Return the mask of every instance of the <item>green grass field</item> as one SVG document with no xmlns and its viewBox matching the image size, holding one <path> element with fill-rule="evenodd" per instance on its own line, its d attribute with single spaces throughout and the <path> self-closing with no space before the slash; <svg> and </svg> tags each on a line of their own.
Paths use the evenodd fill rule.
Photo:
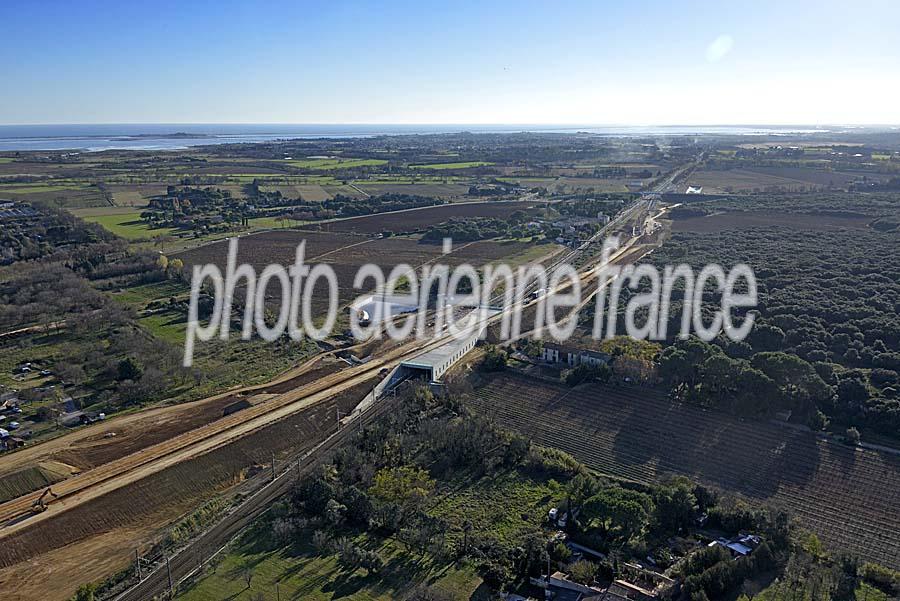
<svg viewBox="0 0 900 601">
<path fill-rule="evenodd" d="M 174 234 L 177 230 L 173 228 L 150 228 L 147 223 L 140 220 L 141 210 L 125 207 L 102 207 L 89 209 L 78 209 L 71 211 L 77 216 L 87 221 L 99 224 L 112 233 L 127 240 L 151 239 L 156 236 Z"/>
<path fill-rule="evenodd" d="M 474 567 L 410 550 L 392 538 L 383 539 L 366 533 L 348 534 L 355 544 L 378 553 L 386 564 L 379 574 L 370 574 L 364 569 L 349 570 L 341 566 L 335 554 L 320 555 L 310 543 L 311 531 L 298 534 L 295 545 L 280 545 L 272 539 L 270 522 L 260 521 L 232 548 L 218 565 L 178 598 L 189 601 L 253 598 L 261 593 L 267 598 L 274 598 L 276 581 L 282 599 L 298 599 L 324 601 L 347 598 L 356 600 L 381 601 L 405 598 L 421 583 L 448 593 L 446 598 L 462 601 L 489 598 Z M 548 509 L 563 498 L 564 492 L 554 482 L 534 480 L 516 469 L 474 481 L 470 474 L 460 474 L 452 480 L 441 484 L 426 508 L 426 513 L 445 519 L 448 525 L 446 536 L 448 544 L 461 538 L 464 521 L 470 520 L 474 527 L 472 536 L 490 536 L 512 544 L 526 533 L 540 527 Z M 252 588 L 247 589 L 245 576 L 248 569 L 252 570 Z"/>
<path fill-rule="evenodd" d="M 470 161 L 466 162 L 439 163 L 418 165 L 411 165 L 410 168 L 422 169 L 441 170 L 462 169 L 493 165 L 495 163 L 483 161 Z"/>
<path fill-rule="evenodd" d="M 284 162 L 294 167 L 309 169 L 329 170 L 350 168 L 366 166 L 376 166 L 385 164 L 389 161 L 380 159 L 352 159 L 330 158 L 323 158 L 319 159 L 287 160 Z"/>
<path fill-rule="evenodd" d="M 148 303 L 160 300 L 165 301 L 172 297 L 182 297 L 190 293 L 187 284 L 174 279 L 126 288 L 116 292 L 112 293 L 113 298 L 138 310 L 144 309 Z"/>
<path fill-rule="evenodd" d="M 0 186 L 0 194 L 4 193 L 17 194 L 28 194 L 51 193 L 81 190 L 89 188 L 91 186 L 79 184 L 58 184 L 49 185 L 43 184 L 27 185 L 17 184 L 12 186 L 4 185 Z"/>
<path fill-rule="evenodd" d="M 8 164 L 13 162 L 17 159 L 9 157 L 8 157 L 0 157 L 0 164 Z"/>
<path fill-rule="evenodd" d="M 482 583 L 472 567 L 440 564 L 428 556 L 409 556 L 395 544 L 389 542 L 375 548 L 365 535 L 355 538 L 358 544 L 377 550 L 385 561 L 385 569 L 379 574 L 368 574 L 365 569 L 349 570 L 340 567 L 336 555 L 319 556 L 304 536 L 304 542 L 291 548 L 279 548 L 269 542 L 271 538 L 268 532 L 260 532 L 243 540 L 209 573 L 196 586 L 176 598 L 186 601 L 219 601 L 223 599 L 251 599 L 261 593 L 267 599 L 275 599 L 275 586 L 277 581 L 281 599 L 302 599 L 306 601 L 328 601 L 347 598 L 362 601 L 389 601 L 405 597 L 421 582 L 447 592 L 449 600 L 468 601 Z M 244 576 L 248 568 L 253 570 L 250 590 Z"/>
</svg>

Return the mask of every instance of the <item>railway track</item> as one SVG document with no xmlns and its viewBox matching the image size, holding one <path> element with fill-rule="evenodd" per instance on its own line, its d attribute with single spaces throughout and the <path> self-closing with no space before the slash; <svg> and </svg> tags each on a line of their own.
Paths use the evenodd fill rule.
<svg viewBox="0 0 900 601">
<path fill-rule="evenodd" d="M 140 478 L 197 455 L 211 451 L 263 426 L 283 418 L 360 383 L 376 374 L 382 369 L 392 367 L 405 359 L 445 343 L 444 337 L 429 341 L 416 341 L 394 350 L 384 357 L 328 375 L 317 381 L 178 436 L 107 463 L 55 484 L 52 489 L 59 496 L 41 513 L 32 515 L 31 506 L 38 494 L 31 493 L 0 505 L 0 538 L 54 516 L 100 494 L 104 494 Z"/>
<path fill-rule="evenodd" d="M 31 507 L 35 492 L 0 505 L 0 539 L 20 530 L 42 522 L 72 508 L 193 457 L 204 454 L 229 444 L 253 431 L 282 419 L 361 383 L 383 369 L 394 367 L 402 361 L 442 345 L 452 339 L 448 334 L 432 340 L 418 340 L 403 345 L 363 365 L 350 367 L 277 396 L 262 403 L 97 467 L 54 485 L 54 492 L 59 496 L 42 513 L 32 514 Z M 213 542 L 232 537 L 287 488 L 287 484 L 283 488 L 268 486 L 254 496 L 247 509 L 230 515 L 200 539 L 198 551 L 212 549 Z M 628 223 L 653 206 L 656 192 L 643 196 L 588 241 L 554 261 L 553 266 L 591 255 L 593 243 L 611 229 Z M 341 442 L 334 434 L 305 460 L 311 466 L 314 458 Z M 181 563 L 193 564 L 195 558 L 169 562 L 177 580 Z M 593 276 L 593 268 L 585 267 L 579 275 L 588 281 Z M 681 171 L 676 171 L 662 187 L 670 185 Z M 488 325 L 502 318 L 504 311 L 483 324 Z M 245 390 L 266 387 L 262 385 Z M 122 599 L 149 597 L 136 596 Z"/>
<path fill-rule="evenodd" d="M 394 405 L 395 401 L 387 397 L 343 427 L 333 430 L 327 438 L 298 461 L 293 463 L 274 480 L 256 492 L 237 508 L 202 535 L 160 564 L 146 577 L 130 589 L 115 597 L 115 601 L 138 601 L 154 599 L 166 594 L 172 588 L 176 588 L 216 556 L 218 552 L 256 518 L 263 514 L 274 501 L 288 492 L 298 476 L 306 473 L 316 465 L 322 456 L 344 444 L 351 438 L 357 427 L 365 426 L 388 412 Z"/>
</svg>

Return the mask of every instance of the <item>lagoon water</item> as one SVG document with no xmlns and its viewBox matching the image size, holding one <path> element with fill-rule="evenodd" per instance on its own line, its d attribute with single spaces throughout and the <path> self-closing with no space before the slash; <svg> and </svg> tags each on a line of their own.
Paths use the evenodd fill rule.
<svg viewBox="0 0 900 601">
<path fill-rule="evenodd" d="M 383 135 L 426 134 L 460 132 L 489 133 L 539 132 L 552 133 L 570 133 L 583 132 L 612 136 L 671 135 L 770 135 L 808 133 L 820 133 L 837 130 L 803 126 L 608 126 L 510 125 L 411 124 L 407 125 L 373 124 L 168 124 L 75 124 L 69 125 L 0 125 L 0 151 L 72 150 L 81 151 L 98 151 L 116 149 L 155 150 L 173 150 L 205 145 L 261 142 L 286 139 L 367 137 Z"/>
</svg>

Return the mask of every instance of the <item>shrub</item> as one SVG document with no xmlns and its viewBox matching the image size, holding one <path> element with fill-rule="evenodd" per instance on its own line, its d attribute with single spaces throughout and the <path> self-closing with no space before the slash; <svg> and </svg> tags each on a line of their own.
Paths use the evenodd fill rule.
<svg viewBox="0 0 900 601">
<path fill-rule="evenodd" d="M 589 561 L 581 560 L 574 563 L 570 568 L 570 574 L 573 580 L 579 583 L 587 585 L 593 583 L 597 573 L 597 568 L 595 564 Z"/>
<path fill-rule="evenodd" d="M 482 368 L 486 371 L 492 372 L 497 371 L 501 371 L 506 368 L 508 361 L 508 356 L 506 351 L 495 346 L 489 346 L 482 362 Z"/>
<path fill-rule="evenodd" d="M 900 572 L 894 571 L 877 564 L 869 563 L 864 563 L 860 569 L 860 576 L 868 583 L 876 587 L 889 595 L 896 595 L 900 594 Z"/>
</svg>

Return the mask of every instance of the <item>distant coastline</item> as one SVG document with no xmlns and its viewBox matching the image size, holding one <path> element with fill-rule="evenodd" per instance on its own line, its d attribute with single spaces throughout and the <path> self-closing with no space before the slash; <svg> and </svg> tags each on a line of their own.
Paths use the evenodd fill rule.
<svg viewBox="0 0 900 601">
<path fill-rule="evenodd" d="M 0 125 L 0 151 L 54 151 L 67 150 L 87 152 L 120 149 L 147 150 L 175 150 L 204 145 L 263 142 L 288 139 L 368 137 L 387 135 L 434 134 L 463 132 L 480 133 L 516 133 L 520 132 L 586 134 L 617 136 L 672 135 L 789 135 L 857 131 L 870 128 L 841 127 L 746 125 L 691 126 L 687 125 L 653 126 L 485 125 L 436 124 L 432 125 L 299 124 L 295 125 L 254 124 L 98 124 L 94 125 Z"/>
</svg>

